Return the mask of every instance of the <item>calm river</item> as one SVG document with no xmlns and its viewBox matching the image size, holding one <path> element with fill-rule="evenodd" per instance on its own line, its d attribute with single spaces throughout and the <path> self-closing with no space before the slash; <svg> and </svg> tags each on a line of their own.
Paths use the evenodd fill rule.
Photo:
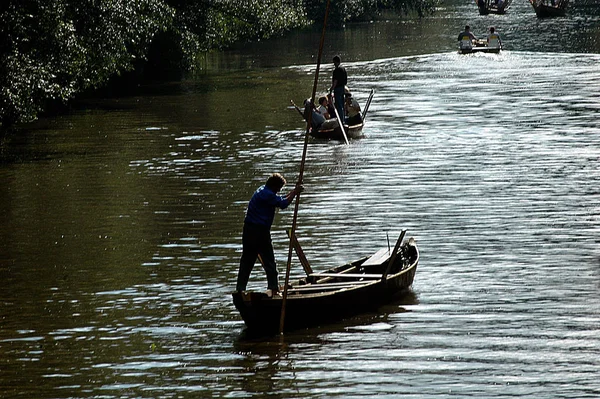
<svg viewBox="0 0 600 399">
<path fill-rule="evenodd" d="M 89 101 L 69 114 L 19 128 L 0 146 L 0 398 L 370 398 L 600 398 L 600 17 L 598 8 L 573 8 L 564 19 L 538 20 L 527 1 L 517 0 L 506 16 L 479 16 L 474 2 L 450 2 L 430 19 L 356 25 L 341 31 L 328 31 L 319 90 L 328 87 L 332 56 L 339 52 L 350 76 L 350 85 L 360 103 L 375 89 L 363 137 L 349 144 L 310 140 L 297 231 L 312 267 L 319 271 L 374 252 L 404 229 L 420 244 L 421 260 L 411 296 L 378 312 L 328 326 L 293 332 L 281 338 L 249 339 L 231 300 L 241 249 L 241 232 L 245 207 L 254 189 L 276 170 L 293 183 L 298 176 L 304 137 L 304 122 L 290 105 L 310 95 L 320 32 L 296 34 L 206 58 L 203 72 L 183 82 L 144 87 L 138 96 Z M 498 28 L 507 49 L 500 55 L 459 56 L 455 51 L 457 33 L 468 23 L 480 37 L 491 24 Z M 291 225 L 291 208 L 277 215 L 272 234 L 280 271 L 288 260 L 285 229 Z M 265 288 L 264 273 L 257 267 L 250 281 L 251 288 Z M 294 257 L 292 279 L 303 273 Z"/>
</svg>

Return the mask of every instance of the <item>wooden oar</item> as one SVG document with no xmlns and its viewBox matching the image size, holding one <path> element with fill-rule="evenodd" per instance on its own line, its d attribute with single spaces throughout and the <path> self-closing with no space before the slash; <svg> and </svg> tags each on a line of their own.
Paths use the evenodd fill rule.
<svg viewBox="0 0 600 399">
<path fill-rule="evenodd" d="M 369 96 L 364 109 L 362 117 L 363 121 L 363 124 L 366 119 L 367 114 L 374 94 L 374 90 L 372 89 Z"/>
<path fill-rule="evenodd" d="M 291 103 L 302 117 L 302 118 L 306 120 L 304 113 L 303 113 L 299 107 L 295 104 L 293 100 L 290 100 Z"/>
<path fill-rule="evenodd" d="M 280 334 L 283 334 L 285 322 L 286 308 L 288 289 L 291 267 L 291 262 L 293 247 L 293 237 L 295 237 L 296 232 L 297 218 L 300 200 L 300 195 L 297 195 L 294 211 L 290 236 L 290 241 L 288 251 L 288 256 L 282 303 L 280 319 Z M 331 0 L 328 0 L 325 13 L 322 33 L 320 41 L 313 89 L 311 99 L 315 98 L 321 61 L 328 15 L 329 14 L 330 4 Z M 310 112 L 308 117 L 302 156 L 297 184 L 302 184 L 307 152 L 310 127 L 311 127 L 312 112 Z"/>
<path fill-rule="evenodd" d="M 402 230 L 402 231 L 398 239 L 392 254 L 388 262 L 388 264 L 385 271 L 381 277 L 381 281 L 385 283 L 387 276 L 391 270 L 395 261 L 398 251 L 399 250 L 406 232 L 406 230 Z"/>
<path fill-rule="evenodd" d="M 314 273 L 313 272 L 313 271 L 308 260 L 307 259 L 303 250 L 298 241 L 296 236 L 291 237 L 291 232 L 288 228 L 286 231 L 288 235 L 288 237 L 292 239 L 292 243 L 298 257 L 304 269 L 305 273 L 309 276 Z"/>
<path fill-rule="evenodd" d="M 334 105 L 334 109 L 336 117 L 339 123 L 339 126 L 340 128 L 345 141 L 346 145 L 349 145 L 349 142 L 346 135 L 343 122 L 345 122 L 340 119 L 340 117 L 337 109 Z M 335 94 L 333 94 L 334 103 L 335 105 Z"/>
</svg>

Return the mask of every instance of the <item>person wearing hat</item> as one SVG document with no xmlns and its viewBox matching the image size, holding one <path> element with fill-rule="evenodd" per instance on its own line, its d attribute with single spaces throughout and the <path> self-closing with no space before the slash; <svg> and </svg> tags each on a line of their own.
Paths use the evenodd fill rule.
<svg viewBox="0 0 600 399">
<path fill-rule="evenodd" d="M 360 105 L 352 95 L 349 90 L 345 92 L 345 111 L 348 117 L 347 122 L 348 125 L 351 126 L 359 124 L 363 122 Z"/>
<path fill-rule="evenodd" d="M 337 55 L 333 57 L 334 69 L 332 75 L 332 84 L 330 89 L 330 93 L 333 92 L 334 96 L 335 108 L 339 115 L 340 120 L 343 121 L 345 120 L 344 107 L 344 90 L 347 84 L 347 73 L 344 67 L 341 66 L 341 58 Z"/>
</svg>

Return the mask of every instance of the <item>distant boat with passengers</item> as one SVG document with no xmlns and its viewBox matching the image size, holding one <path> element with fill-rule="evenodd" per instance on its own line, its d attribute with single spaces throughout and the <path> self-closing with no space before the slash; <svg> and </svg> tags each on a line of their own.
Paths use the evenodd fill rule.
<svg viewBox="0 0 600 399">
<path fill-rule="evenodd" d="M 499 35 L 495 31 L 494 27 L 490 27 L 490 32 L 486 39 L 477 39 L 470 30 L 470 26 L 465 26 L 465 30 L 458 35 L 459 49 L 459 54 L 469 54 L 481 52 L 482 53 L 500 53 L 502 47 L 502 43 Z"/>
<path fill-rule="evenodd" d="M 478 39 L 470 43 L 459 43 L 459 54 L 485 53 L 501 53 L 502 47 L 500 43 L 490 43 L 485 39 Z"/>
<path fill-rule="evenodd" d="M 341 128 L 337 118 L 326 119 L 321 123 L 315 123 L 314 119 L 312 120 L 313 124 L 312 128 L 309 133 L 313 137 L 319 139 L 344 141 L 348 139 L 356 139 L 361 137 L 363 128 L 366 121 L 367 114 L 375 91 L 371 89 L 363 110 L 359 112 L 359 119 L 348 118 Z M 301 116 L 307 121 L 310 110 L 313 110 L 313 117 L 315 110 L 311 99 L 304 100 L 304 110 L 300 109 L 292 100 L 291 103 Z"/>
<path fill-rule="evenodd" d="M 505 14 L 512 2 L 512 0 L 476 0 L 480 15 L 497 14 Z"/>
<path fill-rule="evenodd" d="M 565 16 L 569 0 L 529 0 L 538 18 L 554 17 Z"/>
</svg>

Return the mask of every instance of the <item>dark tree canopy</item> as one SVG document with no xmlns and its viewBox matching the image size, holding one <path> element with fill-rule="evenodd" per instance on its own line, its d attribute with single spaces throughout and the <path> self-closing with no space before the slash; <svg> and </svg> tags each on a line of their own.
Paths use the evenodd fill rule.
<svg viewBox="0 0 600 399">
<path fill-rule="evenodd" d="M 9 0 L 4 4 L 0 18 L 0 113 L 3 123 L 34 119 L 39 111 L 43 110 L 48 101 L 59 100 L 65 101 L 83 90 L 103 85 L 113 76 L 131 69 L 136 59 L 145 57 L 153 36 L 170 25 L 175 11 L 160 0 L 115 0 L 111 1 L 93 0 Z"/>
<path fill-rule="evenodd" d="M 261 0 L 3 0 L 0 5 L 0 121 L 3 127 L 15 122 L 31 121 L 52 102 L 66 102 L 79 93 L 104 86 L 114 77 L 135 69 L 145 67 L 183 71 L 193 68 L 199 55 L 209 50 L 225 48 L 238 41 L 264 39 L 323 20 L 327 0 L 284 0 L 269 2 Z M 332 26 L 341 26 L 348 21 L 374 17 L 382 10 L 393 10 L 403 14 L 414 10 L 420 15 L 433 10 L 435 0 L 332 0 L 329 19 Z M 146 65 L 148 59 L 163 63 Z"/>
</svg>

